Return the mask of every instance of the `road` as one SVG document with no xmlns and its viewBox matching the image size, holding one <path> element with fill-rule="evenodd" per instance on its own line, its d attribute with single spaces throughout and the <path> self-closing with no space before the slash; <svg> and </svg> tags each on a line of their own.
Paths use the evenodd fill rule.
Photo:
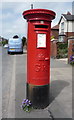
<svg viewBox="0 0 74 120">
<path fill-rule="evenodd" d="M 51 74 L 50 79 L 51 77 L 50 86 L 50 104 L 46 109 L 42 110 L 34 110 L 30 113 L 27 113 L 22 110 L 21 109 L 20 105 L 21 105 L 23 99 L 26 98 L 26 56 L 28 55 L 24 54 L 10 55 L 7 54 L 7 50 L 3 48 L 2 51 L 2 118 L 39 118 L 49 118 L 49 110 L 51 111 L 55 119 L 56 118 L 71 118 L 72 116 L 72 67 L 69 65 L 67 65 L 66 61 L 57 60 L 51 59 Z"/>
<path fill-rule="evenodd" d="M 3 118 L 7 118 L 8 116 L 8 110 L 10 99 L 11 85 L 13 74 L 13 66 L 15 59 L 15 55 L 13 56 L 11 56 L 7 54 L 7 50 L 3 48 L 2 49 L 2 116 Z"/>
</svg>

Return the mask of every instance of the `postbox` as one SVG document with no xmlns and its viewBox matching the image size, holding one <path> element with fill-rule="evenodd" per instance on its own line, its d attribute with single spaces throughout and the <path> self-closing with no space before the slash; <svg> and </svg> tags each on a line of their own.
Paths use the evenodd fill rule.
<svg viewBox="0 0 74 120">
<path fill-rule="evenodd" d="M 34 108 L 44 108 L 48 106 L 49 105 L 49 101 L 50 95 L 49 97 L 50 85 L 50 42 L 51 26 L 51 20 L 55 18 L 55 12 L 54 12 L 50 10 L 44 9 L 29 9 L 31 10 L 24 11 L 23 14 L 24 19 L 27 19 L 28 25 L 27 44 L 27 98 L 31 101 Z"/>
</svg>

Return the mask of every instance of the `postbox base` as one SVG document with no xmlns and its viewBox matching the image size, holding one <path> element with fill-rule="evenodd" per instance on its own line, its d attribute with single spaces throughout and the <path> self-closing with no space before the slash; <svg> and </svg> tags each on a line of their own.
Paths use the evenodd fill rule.
<svg viewBox="0 0 74 120">
<path fill-rule="evenodd" d="M 42 109 L 46 108 L 49 104 L 49 84 L 47 85 L 39 86 L 28 84 L 27 85 L 27 99 L 28 99 L 32 102 L 33 108 L 38 109 Z"/>
</svg>

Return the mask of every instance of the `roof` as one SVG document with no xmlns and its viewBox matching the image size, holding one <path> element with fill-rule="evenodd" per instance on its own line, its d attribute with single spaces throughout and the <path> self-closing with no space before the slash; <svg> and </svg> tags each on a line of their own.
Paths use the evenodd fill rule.
<svg viewBox="0 0 74 120">
<path fill-rule="evenodd" d="M 64 18 L 68 21 L 74 21 L 74 15 L 68 14 L 62 14 L 61 18 L 60 19 L 58 25 L 63 17 L 64 15 Z"/>
<path fill-rule="evenodd" d="M 51 29 L 58 30 L 59 30 L 59 24 L 56 25 L 51 28 Z"/>
<path fill-rule="evenodd" d="M 74 21 L 74 15 L 65 14 L 61 14 L 65 17 L 66 20 L 70 21 Z"/>
<path fill-rule="evenodd" d="M 71 14 L 68 10 L 67 15 L 71 15 Z"/>
</svg>

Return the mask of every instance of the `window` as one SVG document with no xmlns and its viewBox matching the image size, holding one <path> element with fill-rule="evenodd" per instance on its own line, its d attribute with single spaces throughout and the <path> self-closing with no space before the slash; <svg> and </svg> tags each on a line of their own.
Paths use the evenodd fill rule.
<svg viewBox="0 0 74 120">
<path fill-rule="evenodd" d="M 64 36 L 59 36 L 59 42 L 64 42 Z"/>
<path fill-rule="evenodd" d="M 64 22 L 62 22 L 61 25 L 61 32 L 64 32 Z"/>
</svg>

